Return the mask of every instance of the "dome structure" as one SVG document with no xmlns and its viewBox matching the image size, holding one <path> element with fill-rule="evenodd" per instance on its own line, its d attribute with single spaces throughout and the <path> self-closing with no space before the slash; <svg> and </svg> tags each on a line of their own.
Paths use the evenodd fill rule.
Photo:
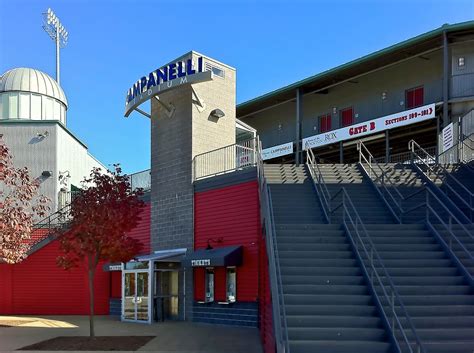
<svg viewBox="0 0 474 353">
<path fill-rule="evenodd" d="M 57 81 L 45 73 L 31 68 L 15 68 L 4 73 L 0 78 L 0 119 L 6 120 L 15 119 L 42 120 L 57 120 L 66 125 L 66 112 L 68 105 L 64 92 L 57 82 Z"/>
</svg>

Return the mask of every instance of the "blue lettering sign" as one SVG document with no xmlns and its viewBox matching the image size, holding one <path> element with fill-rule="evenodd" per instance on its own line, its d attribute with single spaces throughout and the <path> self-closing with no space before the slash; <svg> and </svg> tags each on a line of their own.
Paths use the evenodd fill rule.
<svg viewBox="0 0 474 353">
<path fill-rule="evenodd" d="M 151 89 L 150 88 L 155 86 L 156 85 L 154 73 L 153 72 L 149 74 L 147 85 L 147 90 Z"/>
<path fill-rule="evenodd" d="M 176 77 L 176 63 L 173 63 L 168 66 L 168 79 L 171 80 L 175 79 Z"/>
<path fill-rule="evenodd" d="M 183 62 L 179 61 L 181 62 L 178 62 L 178 66 L 177 75 L 179 78 L 186 76 L 186 72 L 183 69 Z"/>
<path fill-rule="evenodd" d="M 203 72 L 203 58 L 199 56 L 197 71 L 194 66 L 191 57 L 185 61 L 180 61 L 173 63 L 151 72 L 148 76 L 144 76 L 131 87 L 128 91 L 126 99 L 127 104 L 138 96 L 140 96 L 145 90 L 149 90 L 154 87 L 167 82 L 167 87 L 171 87 L 172 83 L 168 82 L 181 77 L 180 83 L 184 83 L 187 82 L 186 76 L 195 74 L 197 72 Z M 158 86 L 158 91 L 161 89 Z"/>
</svg>

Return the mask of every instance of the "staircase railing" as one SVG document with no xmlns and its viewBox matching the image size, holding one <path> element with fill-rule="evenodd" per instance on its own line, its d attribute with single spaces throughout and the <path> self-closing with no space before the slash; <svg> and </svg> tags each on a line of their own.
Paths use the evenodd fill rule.
<svg viewBox="0 0 474 353">
<path fill-rule="evenodd" d="M 463 233 L 469 236 L 469 238 L 474 239 L 474 237 L 464 224 L 455 216 L 450 208 L 446 206 L 432 190 L 426 186 L 422 186 L 415 192 L 405 197 L 401 195 L 399 191 L 394 188 L 401 196 L 401 202 L 395 203 L 398 209 L 397 212 L 400 216 L 398 221 L 402 224 L 403 217 L 421 208 L 425 209 L 425 222 L 430 229 L 444 246 L 451 258 L 457 265 L 457 266 L 466 277 L 471 285 L 474 286 L 474 280 L 472 275 L 468 268 L 458 254 L 453 249 L 453 243 L 459 245 L 460 249 L 468 259 L 473 259 L 473 255 L 456 235 L 453 230 L 453 225 Z M 425 201 L 407 209 L 403 205 L 413 197 L 421 193 L 425 193 Z M 448 232 L 450 237 L 448 245 L 443 237 L 430 219 L 435 219 L 439 221 Z M 372 172 L 368 172 L 362 164 L 362 167 L 370 178 L 376 173 L 373 169 L 373 163 L 366 163 Z M 371 156 L 370 151 L 359 141 L 358 148 L 361 155 L 363 150 Z M 392 207 L 383 193 L 380 193 L 387 206 Z M 443 210 L 441 214 L 436 210 L 436 205 Z M 388 176 L 383 180 L 391 180 Z M 363 155 L 361 159 L 367 160 Z M 374 159 L 368 158 L 369 162 Z M 433 157 L 427 159 L 433 160 Z"/>
<path fill-rule="evenodd" d="M 426 212 L 425 221 L 429 228 L 436 236 L 443 246 L 448 252 L 451 258 L 467 279 L 470 285 L 474 287 L 474 279 L 473 275 L 469 269 L 469 265 L 465 263 L 465 259 L 474 261 L 474 256 L 459 238 L 454 231 L 453 226 L 456 226 L 456 230 L 461 232 L 474 242 L 474 236 L 470 230 L 453 214 L 449 207 L 448 208 L 431 189 L 425 187 L 426 197 Z M 436 225 L 442 225 L 444 230 L 448 231 L 448 243 L 436 227 Z M 447 215 L 447 221 L 435 210 L 435 205 L 442 208 L 443 214 Z M 452 245 L 456 243 L 459 247 L 458 251 L 463 252 L 464 258 L 458 255 Z M 437 223 L 433 223 L 430 219 L 434 218 Z"/>
<path fill-rule="evenodd" d="M 313 183 L 317 190 L 317 194 L 320 200 L 325 217 L 327 222 L 331 224 L 331 196 L 327 187 L 313 151 L 309 148 L 307 151 L 307 165 L 313 180 Z"/>
<path fill-rule="evenodd" d="M 343 187 L 331 197 L 314 154 L 310 149 L 308 149 L 307 164 L 324 210 L 328 213 L 327 219 L 330 220 L 332 214 L 340 208 L 342 209 L 342 217 L 344 227 L 364 273 L 369 282 L 377 304 L 392 335 L 392 341 L 396 346 L 399 352 L 403 351 L 398 341 L 397 333 L 400 332 L 401 339 L 408 349 L 409 353 L 425 353 L 426 351 L 417 333 L 412 321 L 389 273 L 385 267 L 381 258 L 358 212 L 345 188 Z M 402 323 L 400 315 L 405 319 L 408 328 L 412 333 L 413 337 L 411 342 L 406 333 L 404 325 Z M 341 194 L 342 200 L 339 204 L 332 206 L 333 200 L 334 202 Z M 382 295 L 389 307 L 389 309 L 382 303 L 381 296 Z M 415 351 L 412 347 L 412 340 L 415 343 Z M 362 249 L 364 255 L 366 260 L 365 262 L 360 249 Z M 377 288 L 380 288 L 382 294 L 378 293 Z M 397 313 L 397 308 L 401 311 L 401 315 Z M 383 277 L 388 284 L 384 284 Z"/>
<path fill-rule="evenodd" d="M 469 213 L 468 217 L 472 222 L 474 215 L 474 194 L 469 190 L 456 178 L 449 172 L 446 169 L 442 164 L 436 164 L 435 157 L 432 156 L 415 141 L 414 140 L 410 140 L 408 145 L 409 149 L 412 154 L 412 160 L 414 164 L 418 163 L 425 167 L 426 171 L 421 170 L 429 179 L 432 174 L 439 180 L 443 181 L 443 185 L 449 190 L 442 190 L 450 198 L 449 192 L 468 209 Z M 462 191 L 463 195 L 460 195 L 456 189 L 450 184 L 452 183 Z M 428 163 L 427 161 L 431 161 L 433 163 Z"/>
<path fill-rule="evenodd" d="M 272 305 L 273 327 L 277 353 L 289 353 L 290 351 L 288 336 L 287 322 L 285 309 L 283 288 L 282 284 L 280 263 L 276 238 L 276 234 L 272 203 L 271 194 L 264 175 L 264 166 L 262 156 L 262 148 L 261 143 L 257 137 L 256 143 L 257 147 L 256 159 L 259 187 L 260 205 L 262 226 L 264 225 L 266 246 L 269 264 L 270 286 L 272 301 Z"/>
<path fill-rule="evenodd" d="M 59 229 L 63 228 L 69 223 L 70 219 L 71 204 L 68 204 L 59 210 L 48 216 L 39 221 L 33 225 L 33 229 L 47 229 L 48 233 L 39 238 L 33 239 L 30 244 L 30 252 L 34 250 L 37 244 L 43 241 L 44 239 L 49 237 Z"/>
<path fill-rule="evenodd" d="M 384 198 L 389 209 L 398 222 L 402 223 L 404 214 L 403 209 L 403 203 L 407 198 L 411 198 L 416 195 L 416 192 L 406 197 L 398 190 L 397 186 L 391 179 L 363 143 L 362 141 L 358 141 L 357 145 L 357 149 L 359 152 L 359 163 L 368 176 L 372 179 L 375 184 L 380 186 L 384 192 L 388 195 L 391 201 L 396 206 L 395 210 L 392 205 L 386 198 L 383 192 L 378 193 Z M 368 167 L 368 171 L 365 167 L 363 161 Z"/>
<path fill-rule="evenodd" d="M 464 163 L 468 163 L 474 160 L 474 149 L 472 146 L 474 143 L 474 139 L 471 137 L 474 135 L 470 135 L 463 139 L 461 142 L 460 161 Z"/>
</svg>

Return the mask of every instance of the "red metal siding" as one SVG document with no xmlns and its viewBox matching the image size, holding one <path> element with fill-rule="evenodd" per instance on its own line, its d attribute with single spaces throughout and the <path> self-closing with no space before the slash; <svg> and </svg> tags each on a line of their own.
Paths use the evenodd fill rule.
<svg viewBox="0 0 474 353">
<path fill-rule="evenodd" d="M 150 254 L 150 236 L 151 214 L 151 207 L 149 202 L 144 207 L 140 215 L 141 219 L 136 227 L 131 231 L 127 235 L 142 242 L 143 246 L 141 253 L 144 254 Z"/>
<path fill-rule="evenodd" d="M 84 268 L 76 268 L 66 271 L 56 266 L 56 260 L 60 253 L 58 241 L 54 241 L 30 255 L 26 260 L 19 264 L 13 265 L 0 264 L 0 314 L 64 315 L 69 314 L 85 315 L 89 313 L 89 301 L 87 273 Z M 104 315 L 109 313 L 109 297 L 116 298 L 121 298 L 121 272 L 108 273 L 102 270 L 103 262 L 97 267 L 95 282 L 95 313 Z M 150 253 L 150 204 L 147 204 L 142 212 L 139 224 L 128 235 L 141 241 L 143 245 L 142 253 Z M 48 235 L 48 229 L 39 229 L 32 234 L 32 242 L 36 242 Z"/>
<path fill-rule="evenodd" d="M 2 282 L 0 287 L 9 288 L 13 294 L 9 303 L 0 307 L 0 313 L 5 314 L 60 315 L 74 314 L 82 315 L 89 314 L 89 303 L 87 273 L 83 268 L 75 268 L 68 271 L 59 268 L 56 263 L 56 258 L 60 253 L 58 241 L 53 241 L 30 256 L 21 263 L 14 265 L 0 264 L 0 271 Z M 99 264 L 96 274 L 95 283 L 95 314 L 108 314 L 109 308 L 109 273 L 101 271 L 103 264 Z M 2 276 L 7 272 L 11 274 L 10 278 Z"/>
<path fill-rule="evenodd" d="M 195 193 L 195 249 L 201 249 L 206 248 L 208 238 L 223 238 L 223 242 L 219 244 L 211 243 L 215 247 L 238 245 L 243 245 L 243 265 L 237 268 L 237 301 L 252 302 L 258 299 L 258 241 L 260 234 L 258 187 L 257 180 L 212 190 Z M 225 300 L 225 268 L 216 268 L 215 277 L 215 300 Z M 196 269 L 194 277 L 195 281 L 195 300 L 202 300 L 204 296 L 204 271 Z"/>
<path fill-rule="evenodd" d="M 121 289 L 121 283 L 122 279 L 121 275 L 121 271 L 114 271 L 110 273 L 110 297 L 113 298 L 121 298 L 122 294 Z"/>
</svg>

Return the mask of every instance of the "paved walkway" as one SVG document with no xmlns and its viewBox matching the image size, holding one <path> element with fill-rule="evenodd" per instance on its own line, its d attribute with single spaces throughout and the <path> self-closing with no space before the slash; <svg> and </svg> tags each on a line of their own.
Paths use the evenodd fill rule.
<svg viewBox="0 0 474 353">
<path fill-rule="evenodd" d="M 254 353 L 261 353 L 262 351 L 258 330 L 250 328 L 239 328 L 184 322 L 169 322 L 152 324 L 124 323 L 107 316 L 97 316 L 96 322 L 96 336 L 148 335 L 156 337 L 138 351 L 148 351 L 164 353 Z M 87 316 L 45 316 L 37 317 L 23 316 L 19 317 L 5 316 L 0 316 L 0 326 L 8 321 L 16 327 L 0 327 L 0 352 L 4 353 L 14 351 L 22 347 L 59 336 L 72 336 L 76 335 L 85 336 L 89 335 L 89 322 Z"/>
</svg>

